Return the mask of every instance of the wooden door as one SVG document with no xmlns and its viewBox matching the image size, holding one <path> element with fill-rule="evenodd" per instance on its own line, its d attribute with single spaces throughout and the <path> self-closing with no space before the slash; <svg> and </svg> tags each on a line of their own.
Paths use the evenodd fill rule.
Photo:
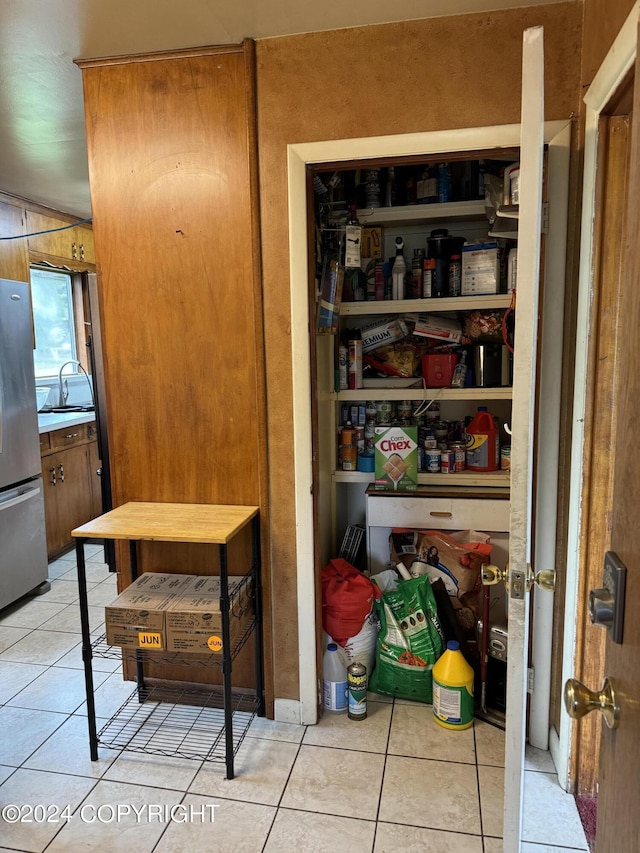
<svg viewBox="0 0 640 853">
<path fill-rule="evenodd" d="M 615 460 L 612 483 L 610 547 L 627 567 L 623 642 L 615 645 L 607 634 L 605 644 L 604 675 L 613 680 L 620 708 L 619 726 L 614 731 L 603 725 L 600 746 L 598 814 L 596 848 L 597 853 L 636 853 L 640 834 L 640 813 L 636 805 L 640 786 L 640 531 L 637 496 L 640 477 L 640 462 L 635 439 L 640 417 L 640 398 L 638 394 L 638 366 L 640 362 L 640 336 L 637 329 L 640 316 L 640 207 L 637 200 L 640 187 L 640 86 L 635 84 L 631 120 L 631 142 L 626 235 L 618 243 L 618 250 L 624 254 L 625 275 L 621 276 L 618 336 L 620 342 L 613 385 L 617 416 L 614 432 Z M 640 80 L 640 70 L 636 60 L 635 81 Z M 600 686 L 589 684 L 592 689 Z"/>
<path fill-rule="evenodd" d="M 29 265 L 26 240 L 22 239 L 0 241 L 0 278 L 21 281 L 29 281 Z M 20 207 L 0 201 L 0 237 L 14 237 L 24 233 L 24 213 Z"/>
</svg>

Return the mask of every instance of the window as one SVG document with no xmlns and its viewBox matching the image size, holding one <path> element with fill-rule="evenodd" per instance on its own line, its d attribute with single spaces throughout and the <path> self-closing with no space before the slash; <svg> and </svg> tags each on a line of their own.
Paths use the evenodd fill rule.
<svg viewBox="0 0 640 853">
<path fill-rule="evenodd" d="M 66 361 L 77 358 L 77 345 L 76 341 L 73 294 L 73 281 L 71 273 L 55 270 L 31 269 L 31 287 L 36 347 L 34 353 L 35 379 L 56 376 L 60 366 Z"/>
</svg>

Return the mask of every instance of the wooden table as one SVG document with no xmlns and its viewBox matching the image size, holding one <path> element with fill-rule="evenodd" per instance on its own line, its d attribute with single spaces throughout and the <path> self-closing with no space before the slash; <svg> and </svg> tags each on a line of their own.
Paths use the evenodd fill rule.
<svg viewBox="0 0 640 853">
<path fill-rule="evenodd" d="M 252 575 L 255 613 L 253 630 L 256 634 L 255 651 L 256 680 L 255 691 L 256 713 L 264 717 L 263 676 L 261 631 L 260 546 L 259 508 L 254 506 L 129 502 L 73 530 L 76 546 L 83 653 L 91 759 L 97 761 L 99 739 L 96 726 L 92 668 L 93 647 L 91 642 L 88 613 L 84 544 L 91 539 L 126 540 L 130 543 L 131 570 L 132 580 L 138 576 L 138 561 L 137 542 L 153 541 L 210 544 L 219 546 L 220 598 L 223 641 L 222 666 L 225 751 L 227 778 L 232 779 L 234 775 L 234 757 L 244 735 L 234 742 L 232 696 L 232 668 L 233 650 L 230 643 L 227 544 L 250 523 L 252 534 L 251 570 L 246 575 Z M 149 695 L 144 682 L 144 659 L 142 651 L 136 651 L 138 701 L 143 704 Z M 131 747 L 139 751 L 147 751 L 137 747 Z"/>
</svg>

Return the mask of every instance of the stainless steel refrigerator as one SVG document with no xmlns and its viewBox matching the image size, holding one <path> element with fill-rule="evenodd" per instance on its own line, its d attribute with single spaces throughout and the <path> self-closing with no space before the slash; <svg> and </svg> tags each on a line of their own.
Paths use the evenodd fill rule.
<svg viewBox="0 0 640 853">
<path fill-rule="evenodd" d="M 43 489 L 41 469 L 32 342 L 32 327 L 29 288 L 26 283 L 0 279 L 0 610 L 40 586 L 47 578 L 47 557 Z"/>
</svg>

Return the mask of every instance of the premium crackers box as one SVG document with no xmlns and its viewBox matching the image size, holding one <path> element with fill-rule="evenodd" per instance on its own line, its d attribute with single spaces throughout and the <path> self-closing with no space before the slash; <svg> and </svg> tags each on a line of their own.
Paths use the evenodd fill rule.
<svg viewBox="0 0 640 853">
<path fill-rule="evenodd" d="M 381 490 L 415 490 L 417 486 L 418 470 L 418 462 L 417 427 L 398 426 L 384 427 L 376 427 L 375 434 L 375 488 Z"/>
</svg>

